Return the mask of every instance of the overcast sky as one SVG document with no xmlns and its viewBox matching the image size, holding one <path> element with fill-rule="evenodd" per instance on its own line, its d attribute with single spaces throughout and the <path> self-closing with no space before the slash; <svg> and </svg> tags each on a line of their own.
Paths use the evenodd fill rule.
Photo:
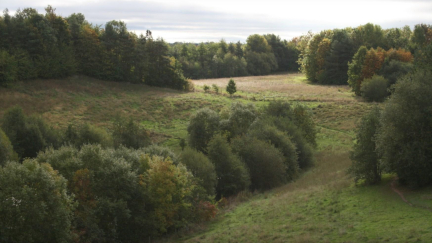
<svg viewBox="0 0 432 243">
<path fill-rule="evenodd" d="M 162 37 L 168 42 L 185 42 L 218 41 L 222 38 L 229 42 L 245 41 L 249 35 L 273 33 L 287 40 L 306 33 L 309 31 L 316 32 L 326 29 L 342 28 L 350 26 L 355 27 L 369 22 L 380 25 L 384 28 L 411 26 L 420 23 L 432 24 L 432 0 L 297 0 L 293 1 L 267 0 L 256 1 L 226 0 L 211 1 L 201 0 L 160 0 L 156 1 L 142 0 L 32 0 L 0 0 L 0 9 L 8 9 L 13 15 L 17 9 L 31 7 L 37 9 L 40 13 L 44 13 L 44 7 L 50 5 L 56 8 L 56 13 L 64 17 L 68 16 L 73 13 L 82 13 L 90 23 L 103 25 L 110 20 L 121 20 L 127 23 L 128 30 L 133 31 L 138 34 L 143 33 L 148 29 L 152 31 L 154 37 Z"/>
</svg>

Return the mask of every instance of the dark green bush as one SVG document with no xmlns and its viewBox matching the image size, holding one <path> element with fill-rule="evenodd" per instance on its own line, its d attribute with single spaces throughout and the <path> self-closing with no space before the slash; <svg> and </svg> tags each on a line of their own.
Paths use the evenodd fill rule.
<svg viewBox="0 0 432 243">
<path fill-rule="evenodd" d="M 147 131 L 142 128 L 131 119 L 127 122 L 122 118 L 117 118 L 115 122 L 114 121 L 114 126 L 112 135 L 113 139 L 114 147 L 118 148 L 121 145 L 131 148 L 137 149 L 143 147 L 151 145 L 151 140 Z"/>
<path fill-rule="evenodd" d="M 215 111 L 205 108 L 197 111 L 191 118 L 187 129 L 189 137 L 189 145 L 194 148 L 206 154 L 206 150 L 208 143 L 215 133 L 219 131 L 219 115 Z"/>
<path fill-rule="evenodd" d="M 397 80 L 407 74 L 411 71 L 412 71 L 414 67 L 412 63 L 398 61 L 396 60 L 393 60 L 389 61 L 385 61 L 382 68 L 381 67 L 380 73 L 384 78 L 388 80 L 388 85 L 390 86 L 396 83 Z"/>
<path fill-rule="evenodd" d="M 221 121 L 220 126 L 223 131 L 228 134 L 228 139 L 245 134 L 248 130 L 250 125 L 253 123 L 257 116 L 257 112 L 253 104 L 249 103 L 250 104 L 245 104 L 238 102 L 234 102 L 231 106 L 228 113 L 228 119 Z"/>
<path fill-rule="evenodd" d="M 232 139 L 232 144 L 233 152 L 239 155 L 249 169 L 251 181 L 251 190 L 261 190 L 270 189 L 281 185 L 286 182 L 286 170 L 285 159 L 282 153 L 272 145 L 266 142 L 251 137 L 243 136 L 244 137 Z"/>
<path fill-rule="evenodd" d="M 65 132 L 65 142 L 73 145 L 77 147 L 80 147 L 86 144 L 99 144 L 105 147 L 111 147 L 113 142 L 112 141 L 112 137 L 108 134 L 106 130 L 94 126 L 87 123 L 81 125 L 76 128 L 70 124 Z"/>
<path fill-rule="evenodd" d="M 267 124 L 261 121 L 257 121 L 252 125 L 250 130 L 248 133 L 249 136 L 255 137 L 265 142 L 268 142 L 278 149 L 283 155 L 285 159 L 284 160 L 286 170 L 285 174 L 287 181 L 293 180 L 298 174 L 299 167 L 297 154 L 296 147 L 290 139 L 288 135 L 277 129 L 275 126 Z"/>
<path fill-rule="evenodd" d="M 11 143 L 9 139 L 0 127 L 0 167 L 6 163 L 7 161 L 18 160 L 18 156 L 14 151 Z"/>
<path fill-rule="evenodd" d="M 33 117 L 27 118 L 24 114 L 22 109 L 16 106 L 7 110 L 3 118 L 3 122 L 2 126 L 3 130 L 10 140 L 13 147 L 21 159 L 26 158 L 31 158 L 36 156 L 38 152 L 50 146 L 58 147 L 60 143 L 60 137 L 57 131 L 51 127 L 49 127 L 40 117 Z"/>
<path fill-rule="evenodd" d="M 415 73 L 404 77 L 397 82 L 394 86 L 395 90 L 391 97 L 386 103 L 382 112 L 380 123 L 381 125 L 377 143 L 378 149 L 382 155 L 383 161 L 387 168 L 396 173 L 402 182 L 414 186 L 423 186 L 432 184 L 432 141 L 431 137 L 432 131 L 432 83 L 431 81 L 432 73 L 429 71 L 420 70 Z"/>
<path fill-rule="evenodd" d="M 388 88 L 389 84 L 388 80 L 383 77 L 378 75 L 374 75 L 372 78 L 368 79 L 364 79 L 363 81 L 360 89 L 361 95 L 364 99 L 370 102 L 382 102 L 389 95 Z"/>
<path fill-rule="evenodd" d="M 214 195 L 217 182 L 217 177 L 215 169 L 215 165 L 211 163 L 209 159 L 202 153 L 191 148 L 187 148 L 181 153 L 179 161 L 188 168 L 189 171 L 191 171 L 195 178 L 199 179 L 199 183 L 206 191 L 209 196 Z"/>
<path fill-rule="evenodd" d="M 217 176 L 218 180 L 216 189 L 218 198 L 231 196 L 235 194 L 248 188 L 250 184 L 250 178 L 249 173 L 246 166 L 237 156 L 232 153 L 230 146 L 227 141 L 226 138 L 221 135 L 215 135 L 211 140 L 208 145 L 208 157 L 215 166 Z"/>
<path fill-rule="evenodd" d="M 380 126 L 379 121 L 380 115 L 380 111 L 376 106 L 371 112 L 363 117 L 359 125 L 356 138 L 356 142 L 353 147 L 353 151 L 352 151 L 350 156 L 352 161 L 352 165 L 349 169 L 350 174 L 353 176 L 356 182 L 361 179 L 364 179 L 367 184 L 375 184 L 381 180 L 381 176 L 382 166 L 380 163 L 380 157 L 376 150 L 376 136 Z"/>
<path fill-rule="evenodd" d="M 316 145 L 316 134 L 315 123 L 313 120 L 312 115 L 310 111 L 306 106 L 298 104 L 294 106 L 289 103 L 285 101 L 274 101 L 270 102 L 268 106 L 264 108 L 264 115 L 278 117 L 287 118 L 295 124 L 300 130 L 303 136 L 309 144 L 315 147 Z"/>
<path fill-rule="evenodd" d="M 300 169 L 305 169 L 310 167 L 315 164 L 314 150 L 311 144 L 307 142 L 302 132 L 289 118 L 281 117 L 274 117 L 270 117 L 264 118 L 264 122 L 275 125 L 277 128 L 287 134 L 290 138 L 290 139 L 295 145 L 298 157 L 298 164 Z"/>
<path fill-rule="evenodd" d="M 226 91 L 232 96 L 233 94 L 237 92 L 236 85 L 235 81 L 232 79 L 230 79 L 226 87 Z"/>
</svg>

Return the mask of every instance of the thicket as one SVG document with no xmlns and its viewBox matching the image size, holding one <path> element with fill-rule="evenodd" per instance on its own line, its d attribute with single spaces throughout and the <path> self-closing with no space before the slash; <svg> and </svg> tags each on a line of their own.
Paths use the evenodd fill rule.
<svg viewBox="0 0 432 243">
<path fill-rule="evenodd" d="M 124 146 L 137 149 L 146 147 L 147 153 L 165 157 L 169 156 L 173 159 L 176 159 L 171 152 L 157 146 L 152 146 L 150 137 L 147 131 L 139 126 L 134 120 L 130 119 L 127 123 L 125 118 L 119 117 L 114 121 L 114 125 L 111 133 L 104 129 L 86 123 L 76 126 L 70 125 L 64 130 L 54 128 L 46 123 L 41 117 L 33 116 L 26 116 L 20 107 L 16 106 L 7 110 L 4 115 L 2 120 L 0 132 L 0 149 L 5 151 L 1 156 L 0 161 L 13 160 L 22 160 L 26 158 L 34 158 L 40 150 L 44 150 L 49 147 L 58 148 L 63 145 L 71 145 L 79 148 L 87 144 L 99 144 L 106 148 Z"/>
<path fill-rule="evenodd" d="M 215 164 L 211 163 L 209 159 L 202 153 L 189 147 L 184 149 L 180 156 L 179 161 L 188 168 L 195 177 L 200 180 L 199 183 L 207 192 L 208 195 L 215 195 L 215 190 L 217 183 L 217 176 L 215 168 Z"/>
<path fill-rule="evenodd" d="M 73 194 L 78 206 L 74 211 L 73 230 L 80 242 L 90 241 L 129 242 L 140 242 L 151 237 L 185 226 L 190 223 L 201 220 L 202 208 L 201 204 L 206 201 L 210 204 L 205 188 L 201 187 L 202 183 L 211 183 L 211 178 L 205 182 L 198 177 L 194 177 L 193 173 L 202 176 L 207 175 L 213 170 L 210 164 L 210 171 L 195 162 L 195 167 L 188 163 L 192 169 L 192 173 L 181 163 L 176 165 L 169 157 L 165 158 L 148 154 L 144 149 L 136 150 L 123 147 L 116 149 L 105 149 L 99 145 L 84 145 L 79 149 L 69 146 L 62 147 L 57 150 L 49 149 L 39 154 L 36 160 L 41 163 L 48 163 L 68 180 L 68 193 Z M 185 162 L 185 156 L 180 160 Z"/>
<path fill-rule="evenodd" d="M 392 96 L 386 102 L 381 112 L 376 109 L 362 119 L 357 136 L 357 140 L 351 156 L 353 163 L 351 171 L 356 179 L 364 179 L 369 183 L 374 183 L 380 180 L 381 171 L 396 173 L 401 183 L 416 187 L 426 186 L 432 184 L 432 152 L 431 148 L 432 122 L 432 111 L 431 107 L 432 101 L 432 84 L 431 79 L 432 75 L 430 63 L 419 66 L 417 71 L 403 77 L 396 82 Z"/>
<path fill-rule="evenodd" d="M 314 162 L 313 151 L 316 136 L 315 125 L 306 107 L 298 105 L 294 106 L 286 102 L 272 102 L 262 110 L 258 110 L 251 104 L 235 103 L 228 109 L 224 109 L 219 114 L 208 109 L 199 110 L 191 119 L 188 129 L 190 146 L 199 149 L 203 149 L 203 144 L 207 144 L 205 151 L 210 159 L 215 165 L 218 178 L 217 193 L 218 197 L 231 195 L 245 189 L 245 185 L 250 183 L 249 190 L 265 190 L 295 179 L 301 170 L 310 167 Z M 234 167 L 240 168 L 237 172 L 233 172 Z M 245 166 L 248 175 L 242 170 Z M 245 182 L 250 175 L 250 182 Z M 242 163 L 236 162 L 240 158 Z"/>
<path fill-rule="evenodd" d="M 17 11 L 13 17 L 6 8 L 0 19 L 0 85 L 4 86 L 19 80 L 24 80 L 38 78 L 62 78 L 78 73 L 101 79 L 121 82 L 144 83 L 152 86 L 167 87 L 183 90 L 189 90 L 188 83 L 184 77 L 178 61 L 173 57 L 168 57 L 169 47 L 162 39 L 153 39 L 150 30 L 144 35 L 138 36 L 134 33 L 128 31 L 125 22 L 112 20 L 105 24 L 104 28 L 87 22 L 83 14 L 73 14 L 65 18 L 56 14 L 54 8 L 47 6 L 45 15 L 38 13 L 35 9 L 27 8 Z"/>
<path fill-rule="evenodd" d="M 312 148 L 305 137 L 315 138 L 313 121 L 305 109 L 282 102 L 271 103 L 262 110 L 258 110 L 251 104 L 234 103 L 231 107 L 220 114 L 208 109 L 201 110 L 192 116 L 188 129 L 190 147 L 185 148 L 178 156 L 168 149 L 155 145 L 148 146 L 148 134 L 132 120 L 116 119 L 112 135 L 87 123 L 76 127 L 70 126 L 63 131 L 51 128 L 40 118 L 26 116 L 20 107 L 13 107 L 5 113 L 0 134 L 0 148 L 2 153 L 0 175 L 9 174 L 0 178 L 0 216 L 5 218 L 0 234 L 2 241 L 28 242 L 30 236 L 43 237 L 27 228 L 39 228 L 38 232 L 44 232 L 54 223 L 56 231 L 46 237 L 56 237 L 54 241 L 101 242 L 139 242 L 214 217 L 217 210 L 214 199 L 232 196 L 246 190 L 266 190 L 295 179 L 300 171 L 313 164 Z M 22 163 L 6 162 L 17 158 L 11 148 L 18 150 Z M 19 218 L 35 213 L 34 220 L 18 222 Z M 269 116 L 272 110 L 284 110 L 283 116 Z M 300 121 L 307 121 L 307 125 L 300 127 L 295 124 Z M 31 232 L 20 236 L 17 232 L 22 231 Z M 47 200 L 43 210 L 38 209 Z M 30 156 L 34 159 L 23 159 Z"/>
<path fill-rule="evenodd" d="M 237 155 L 233 153 L 230 145 L 227 141 L 225 137 L 219 134 L 214 135 L 208 145 L 208 157 L 213 164 L 214 164 L 218 180 L 216 190 L 218 198 L 225 197 L 229 197 L 249 188 L 250 184 L 250 175 L 247 166 L 240 159 Z"/>
<path fill-rule="evenodd" d="M 38 152 L 50 146 L 57 147 L 60 145 L 61 141 L 58 131 L 49 126 L 39 117 L 31 116 L 33 117 L 27 117 L 18 105 L 7 110 L 4 115 L 1 127 L 4 132 L 10 141 L 14 150 L 21 159 L 35 157 Z"/>
</svg>

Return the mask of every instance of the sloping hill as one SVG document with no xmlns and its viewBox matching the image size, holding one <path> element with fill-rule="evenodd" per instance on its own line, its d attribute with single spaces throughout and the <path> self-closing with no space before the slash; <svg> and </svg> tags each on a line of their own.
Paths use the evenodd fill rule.
<svg viewBox="0 0 432 243">
<path fill-rule="evenodd" d="M 259 107 L 267 104 L 268 100 L 280 99 L 307 104 L 314 114 L 318 132 L 317 165 L 306 172 L 295 182 L 265 193 L 244 194 L 234 199 L 212 222 L 201 225 L 192 232 L 184 231 L 162 241 L 213 242 L 432 242 L 432 212 L 427 208 L 432 208 L 432 189 L 414 191 L 396 186 L 414 207 L 409 206 L 391 189 L 392 175 L 386 175 L 381 185 L 369 187 L 354 186 L 351 179 L 346 176 L 346 169 L 350 166 L 349 153 L 355 134 L 355 126 L 360 117 L 370 109 L 371 105 L 355 98 L 349 90 L 349 86 L 318 86 L 307 83 L 302 74 L 279 74 L 270 76 L 235 78 L 238 91 L 232 99 L 225 93 L 203 92 L 202 86 L 216 84 L 223 90 L 229 79 L 195 80 L 196 91 L 188 93 L 142 85 L 109 82 L 78 76 L 60 80 L 37 80 L 16 83 L 12 88 L 0 88 L 0 119 L 6 109 L 19 104 L 28 115 L 33 114 L 40 115 L 53 126 L 64 128 L 70 123 L 78 123 L 89 122 L 109 129 L 115 116 L 120 115 L 133 118 L 152 132 L 153 140 L 179 150 L 179 138 L 186 138 L 186 128 L 190 115 L 198 109 L 204 107 L 220 110 L 228 106 L 233 102 L 252 102 Z"/>
</svg>

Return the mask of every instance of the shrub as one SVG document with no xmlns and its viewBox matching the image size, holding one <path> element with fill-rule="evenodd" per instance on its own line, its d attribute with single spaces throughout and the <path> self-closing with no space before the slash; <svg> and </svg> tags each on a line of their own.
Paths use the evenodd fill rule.
<svg viewBox="0 0 432 243">
<path fill-rule="evenodd" d="M 91 125 L 87 123 L 85 123 L 76 128 L 70 125 L 65 132 L 65 142 L 71 144 L 75 146 L 80 147 L 86 144 L 99 144 L 104 147 L 108 147 L 112 146 L 112 137 L 108 134 L 106 130 Z"/>
<path fill-rule="evenodd" d="M 432 73 L 429 71 L 420 70 L 415 73 L 404 77 L 397 82 L 394 86 L 395 90 L 391 97 L 386 103 L 382 112 L 381 119 L 381 126 L 377 142 L 378 151 L 381 153 L 384 163 L 391 171 L 396 172 L 401 182 L 416 186 L 430 185 L 432 182 L 432 150 L 432 142 L 430 134 L 432 134 L 432 84 L 431 79 Z"/>
<path fill-rule="evenodd" d="M 403 62 L 395 60 L 387 61 L 387 59 L 385 63 L 384 63 L 380 73 L 384 78 L 388 80 L 388 85 L 390 86 L 396 83 L 397 80 L 401 77 L 409 73 L 414 67 L 412 63 L 407 62 Z"/>
<path fill-rule="evenodd" d="M 250 172 L 251 184 L 251 190 L 261 190 L 270 189 L 281 185 L 286 182 L 286 168 L 283 154 L 276 148 L 272 145 L 263 141 L 257 139 L 244 136 L 244 137 L 233 139 L 232 142 L 233 152 L 239 155 L 246 164 Z"/>
<path fill-rule="evenodd" d="M 189 136 L 189 145 L 199 151 L 206 153 L 206 150 L 208 143 L 212 137 L 219 129 L 219 118 L 218 114 L 214 111 L 207 108 L 205 108 L 197 111 L 191 118 L 187 129 Z"/>
<path fill-rule="evenodd" d="M 226 85 L 226 90 L 230 95 L 231 96 L 235 93 L 237 92 L 236 85 L 235 81 L 232 79 L 230 79 L 227 86 Z"/>
<path fill-rule="evenodd" d="M 219 88 L 216 84 L 212 84 L 212 87 L 215 93 L 218 94 L 219 92 Z"/>
<path fill-rule="evenodd" d="M 58 148 L 61 144 L 61 136 L 60 132 L 47 124 L 41 117 L 35 116 L 30 116 L 27 120 L 28 125 L 29 124 L 34 124 L 40 132 L 42 137 L 43 137 L 45 143 L 45 147 L 49 147 L 51 146 L 55 148 Z"/>
<path fill-rule="evenodd" d="M 49 164 L 40 164 L 33 160 L 25 160 L 22 164 L 11 162 L 0 168 L 0 237 L 2 242 L 70 242 L 72 237 L 71 230 L 71 221 L 74 204 L 71 197 L 66 194 L 66 180 L 55 171 L 52 168 Z"/>
<path fill-rule="evenodd" d="M 26 117 L 23 112 L 22 108 L 16 106 L 7 110 L 4 115 L 3 118 L 2 128 L 4 132 L 9 139 L 14 149 L 21 158 L 26 154 L 26 147 L 24 147 L 27 137 L 26 133 L 27 135 Z"/>
<path fill-rule="evenodd" d="M 281 117 L 268 117 L 263 119 L 265 123 L 272 124 L 280 130 L 285 133 L 289 136 L 291 141 L 295 144 L 296 150 L 298 157 L 298 164 L 300 169 L 305 169 L 311 167 L 315 163 L 314 150 L 311 144 L 305 139 L 301 129 L 298 128 L 289 118 Z"/>
<path fill-rule="evenodd" d="M 315 124 L 313 120 L 312 116 L 309 110 L 306 106 L 302 105 L 297 105 L 293 106 L 289 103 L 284 101 L 274 101 L 270 102 L 268 106 L 264 108 L 264 114 L 268 116 L 272 116 L 276 117 L 287 118 L 295 124 L 300 130 L 303 136 L 309 144 L 316 147 L 316 133 Z"/>
<path fill-rule="evenodd" d="M 131 119 L 127 122 L 122 118 L 118 117 L 115 122 L 112 135 L 114 147 L 118 148 L 121 144 L 126 147 L 136 149 L 147 146 L 151 144 L 151 140 L 147 131 L 142 128 Z"/>
<path fill-rule="evenodd" d="M 285 167 L 286 168 L 285 173 L 286 179 L 289 181 L 294 179 L 298 174 L 299 165 L 298 162 L 298 158 L 295 145 L 291 141 L 289 137 L 281 131 L 276 128 L 275 126 L 267 124 L 261 121 L 257 121 L 252 125 L 250 130 L 248 134 L 261 140 L 265 142 L 269 142 L 283 154 Z"/>
<path fill-rule="evenodd" d="M 193 82 L 190 80 L 186 80 L 184 83 L 184 85 L 183 90 L 189 92 L 195 91 L 195 87 Z"/>
<path fill-rule="evenodd" d="M 12 145 L 9 139 L 6 135 L 2 130 L 0 127 L 0 167 L 6 163 L 7 161 L 16 160 L 18 159 L 18 155 L 14 152 Z"/>
<path fill-rule="evenodd" d="M 211 88 L 207 85 L 205 85 L 204 84 L 203 89 L 206 94 L 210 89 Z"/>
<path fill-rule="evenodd" d="M 183 152 L 186 146 L 187 146 L 186 141 L 184 138 L 181 138 L 179 144 L 182 150 Z"/>
<path fill-rule="evenodd" d="M 199 179 L 200 184 L 206 191 L 208 195 L 214 195 L 217 181 L 217 178 L 214 164 L 212 164 L 208 158 L 202 153 L 191 148 L 187 148 L 181 153 L 179 161 L 186 166 L 189 171 L 191 171 L 195 178 Z"/>
<path fill-rule="evenodd" d="M 249 173 L 246 166 L 237 156 L 233 154 L 229 145 L 225 138 L 221 135 L 215 135 L 211 140 L 208 145 L 207 152 L 208 150 L 208 156 L 210 160 L 215 166 L 216 173 L 218 178 L 216 190 L 218 198 L 231 196 L 243 190 L 247 189 L 250 184 L 250 180 Z"/>
<path fill-rule="evenodd" d="M 389 94 L 387 90 L 389 85 L 388 80 L 381 76 L 375 75 L 372 78 L 363 80 L 361 87 L 361 96 L 366 100 L 370 102 L 374 101 L 377 102 L 382 102 L 388 95 Z"/>
<path fill-rule="evenodd" d="M 221 129 L 228 133 L 228 137 L 229 139 L 236 136 L 242 135 L 246 133 L 250 125 L 253 123 L 257 116 L 257 113 L 253 104 L 249 103 L 250 104 L 245 104 L 238 102 L 236 102 L 231 105 L 229 112 L 228 119 L 221 121 Z"/>
<path fill-rule="evenodd" d="M 358 129 L 356 138 L 356 142 L 353 147 L 353 151 L 351 151 L 351 156 L 352 164 L 349 170 L 350 173 L 354 178 L 356 182 L 361 179 L 364 179 L 367 184 L 375 184 L 381 180 L 381 173 L 382 167 L 380 163 L 380 158 L 376 150 L 376 135 L 378 131 L 379 127 L 379 121 L 380 111 L 376 106 L 371 112 L 363 117 L 361 121 Z"/>
<path fill-rule="evenodd" d="M 35 117 L 27 118 L 20 107 L 16 106 L 7 110 L 4 116 L 2 126 L 3 130 L 8 137 L 18 155 L 21 159 L 35 157 L 38 152 L 49 146 L 57 147 L 60 143 L 60 139 L 57 131 L 47 125 L 41 118 Z"/>
</svg>

